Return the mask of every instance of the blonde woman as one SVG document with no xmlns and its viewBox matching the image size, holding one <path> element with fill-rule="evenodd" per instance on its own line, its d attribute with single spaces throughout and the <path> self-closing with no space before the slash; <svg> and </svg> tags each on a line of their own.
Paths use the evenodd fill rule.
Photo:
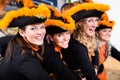
<svg viewBox="0 0 120 80">
<path fill-rule="evenodd" d="M 66 50 L 63 51 L 65 52 L 64 55 L 66 57 L 64 57 L 66 61 L 69 65 L 70 68 L 76 71 L 80 72 L 81 69 L 81 71 L 84 75 L 85 78 L 86 76 L 86 79 L 91 80 L 97 80 L 96 76 L 94 75 L 96 75 L 94 70 L 93 67 L 93 65 L 96 71 L 97 74 L 97 69 L 99 64 L 98 63 L 98 54 L 97 50 L 95 54 L 96 46 L 95 33 L 95 29 L 98 25 L 99 18 L 105 11 L 109 10 L 109 6 L 105 4 L 93 3 L 78 3 L 71 8 L 69 8 L 70 7 L 68 3 L 68 9 L 69 10 L 67 10 L 62 14 L 67 15 L 73 16 L 72 17 L 74 20 L 76 24 L 76 27 L 74 31 L 73 30 L 72 38 L 74 38 L 78 41 L 80 42 L 78 43 L 72 42 L 72 46 L 70 47 Z M 77 54 L 77 56 L 74 55 Z M 85 57 L 86 55 L 87 57 L 87 58 Z M 80 43 L 81 45 L 78 44 Z M 77 46 L 79 45 L 80 47 Z M 83 60 L 85 59 L 86 61 Z M 69 58 L 68 56 L 69 54 Z M 73 47 L 74 46 L 76 47 Z M 75 51 L 72 51 L 73 50 Z"/>
</svg>

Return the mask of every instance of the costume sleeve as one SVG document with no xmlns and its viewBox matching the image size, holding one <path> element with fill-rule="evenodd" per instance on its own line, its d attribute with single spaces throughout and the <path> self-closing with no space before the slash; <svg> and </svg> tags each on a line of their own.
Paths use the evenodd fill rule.
<svg viewBox="0 0 120 80">
<path fill-rule="evenodd" d="M 43 63 L 46 70 L 50 73 L 54 73 L 57 79 L 58 80 L 81 80 L 79 76 L 78 75 L 78 74 L 73 73 L 69 68 L 68 66 L 64 64 L 62 59 L 60 57 L 59 53 L 55 52 L 54 47 L 51 45 L 48 46 L 47 44 L 44 56 L 44 59 Z"/>
<path fill-rule="evenodd" d="M 92 63 L 94 67 L 94 68 L 98 69 L 99 63 L 99 54 L 98 50 L 93 51 L 95 52 L 95 56 L 92 56 Z"/>
<path fill-rule="evenodd" d="M 81 69 L 81 70 L 86 78 L 88 79 L 86 80 L 98 80 L 98 79 L 95 73 L 92 63 L 89 61 L 87 48 L 82 44 L 77 41 L 78 40 L 72 39 L 71 40 L 69 44 L 69 47 L 68 48 L 63 50 L 64 56 L 63 55 L 64 59 L 70 68 L 73 70 L 77 69 Z"/>
<path fill-rule="evenodd" d="M 28 79 L 33 80 L 53 80 L 51 79 L 50 78 L 48 75 L 48 74 L 43 68 L 40 63 L 40 61 L 39 63 L 36 59 L 28 58 L 22 61 L 22 63 L 20 62 L 21 63 L 18 68 L 18 71 L 26 76 Z"/>
<path fill-rule="evenodd" d="M 2 36 L 4 37 L 0 37 L 0 53 L 2 57 L 4 57 L 7 46 L 9 42 L 12 38 L 14 36 Z"/>
<path fill-rule="evenodd" d="M 16 49 L 18 50 L 14 52 L 19 52 L 12 57 L 14 57 L 13 60 L 13 66 L 16 68 L 17 72 L 21 73 L 23 75 L 30 80 L 53 80 L 51 79 L 50 78 L 48 75 L 48 74 L 44 68 L 42 67 L 41 62 L 32 55 L 31 51 L 27 51 L 25 56 L 24 54 L 23 56 L 18 53 L 20 52 L 19 49 Z"/>
<path fill-rule="evenodd" d="M 48 75 L 48 74 L 44 68 L 42 67 L 41 62 L 37 59 L 36 58 L 36 57 L 32 55 L 31 50 L 26 51 L 24 55 L 19 54 L 21 53 L 21 49 L 20 46 L 15 45 L 14 48 L 12 56 L 9 61 L 6 62 L 6 56 L 4 59 L 2 63 L 3 67 L 2 74 L 4 79 L 2 80 L 52 80 Z"/>
<path fill-rule="evenodd" d="M 120 51 L 119 51 L 114 47 L 112 45 L 111 52 L 111 56 L 118 60 L 119 62 L 120 60 Z"/>
</svg>

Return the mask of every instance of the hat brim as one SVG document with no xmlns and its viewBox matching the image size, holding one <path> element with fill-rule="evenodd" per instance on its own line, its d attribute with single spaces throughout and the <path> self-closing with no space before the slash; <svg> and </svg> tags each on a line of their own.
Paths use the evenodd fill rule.
<svg viewBox="0 0 120 80">
<path fill-rule="evenodd" d="M 101 25 L 94 30 L 96 31 L 100 31 L 102 29 L 106 29 L 107 28 L 112 29 L 112 27 L 109 27 L 105 25 Z"/>
<path fill-rule="evenodd" d="M 72 17 L 76 22 L 80 20 L 81 19 L 82 19 L 90 17 L 99 17 L 105 12 L 103 12 L 96 10 L 87 10 L 89 11 L 85 10 L 81 10 L 83 11 L 80 11 L 72 15 Z"/>
<path fill-rule="evenodd" d="M 13 19 L 13 20 L 9 25 L 9 27 L 20 27 L 18 28 L 24 27 L 24 26 L 33 24 L 37 23 L 41 23 L 46 22 L 44 21 L 48 18 L 40 18 L 27 16 L 23 16 L 18 18 Z"/>
<path fill-rule="evenodd" d="M 61 28 L 56 26 L 48 26 L 50 27 L 46 27 L 46 34 L 52 34 L 59 33 L 67 31 L 67 30 Z"/>
</svg>

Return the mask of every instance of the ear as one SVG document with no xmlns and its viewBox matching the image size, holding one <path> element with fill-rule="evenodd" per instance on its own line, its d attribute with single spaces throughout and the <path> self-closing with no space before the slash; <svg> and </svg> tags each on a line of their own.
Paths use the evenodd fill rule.
<svg viewBox="0 0 120 80">
<path fill-rule="evenodd" d="M 98 32 L 95 32 L 95 34 L 98 38 Z"/>
<path fill-rule="evenodd" d="M 52 42 L 53 40 L 53 36 L 52 35 L 48 35 L 49 38 Z"/>
<path fill-rule="evenodd" d="M 76 23 L 80 26 L 82 26 L 83 22 L 79 21 Z"/>
<path fill-rule="evenodd" d="M 25 34 L 24 30 L 20 29 L 18 29 L 19 34 L 23 37 L 25 37 Z"/>
</svg>

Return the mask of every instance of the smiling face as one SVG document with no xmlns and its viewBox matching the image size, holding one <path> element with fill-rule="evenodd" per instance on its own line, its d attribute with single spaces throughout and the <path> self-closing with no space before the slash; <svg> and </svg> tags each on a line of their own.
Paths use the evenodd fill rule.
<svg viewBox="0 0 120 80">
<path fill-rule="evenodd" d="M 97 36 L 100 41 L 104 41 L 105 42 L 109 41 L 111 36 L 111 31 L 113 31 L 109 28 L 104 28 L 106 29 L 102 29 L 96 33 Z"/>
<path fill-rule="evenodd" d="M 36 23 L 38 24 L 28 25 L 24 28 L 26 29 L 24 30 L 19 29 L 19 32 L 21 36 L 26 38 L 30 43 L 36 46 L 42 45 L 43 44 L 43 40 L 46 33 L 45 27 L 44 23 Z"/>
<path fill-rule="evenodd" d="M 67 48 L 68 46 L 68 44 L 70 40 L 70 35 L 71 35 L 70 31 L 66 31 L 66 32 L 57 33 L 52 36 L 51 37 L 51 41 L 57 46 L 61 48 Z"/>
<path fill-rule="evenodd" d="M 99 18 L 97 17 L 87 17 L 89 18 L 85 18 L 83 22 L 79 22 L 77 23 L 81 26 L 79 27 L 82 27 L 82 31 L 88 36 L 89 36 L 89 37 L 94 35 L 95 34 L 95 30 L 98 25 Z"/>
</svg>

